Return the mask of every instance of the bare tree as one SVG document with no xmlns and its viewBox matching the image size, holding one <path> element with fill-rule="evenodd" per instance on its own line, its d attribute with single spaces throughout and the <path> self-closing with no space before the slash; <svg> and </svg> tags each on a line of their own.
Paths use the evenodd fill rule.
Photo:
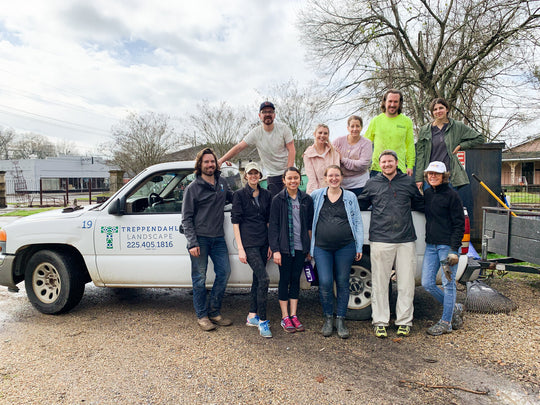
<svg viewBox="0 0 540 405">
<path fill-rule="evenodd" d="M 289 81 L 271 86 L 263 96 L 263 91 L 258 91 L 259 94 L 274 103 L 276 107 L 276 119 L 287 125 L 291 130 L 295 142 L 296 154 L 295 160 L 297 167 L 301 169 L 303 165 L 302 155 L 307 147 L 314 142 L 312 135 L 315 129 L 315 125 L 325 116 L 331 104 L 329 98 L 324 95 L 317 87 L 315 83 L 310 83 L 303 87 L 299 87 L 298 82 L 291 79 Z"/>
<path fill-rule="evenodd" d="M 9 159 L 9 150 L 10 146 L 15 138 L 16 135 L 13 129 L 0 129 L 0 159 L 5 159 L 5 160 Z"/>
<path fill-rule="evenodd" d="M 65 139 L 58 141 L 55 145 L 55 149 L 58 156 L 73 156 L 78 155 L 78 151 L 74 142 Z"/>
<path fill-rule="evenodd" d="M 251 118 L 244 108 L 234 108 L 223 101 L 216 105 L 210 104 L 208 100 L 203 100 L 197 107 L 197 111 L 189 116 L 189 122 L 192 127 L 192 131 L 187 131 L 183 133 L 183 140 L 185 144 L 189 144 L 193 146 L 200 145 L 206 145 L 212 147 L 218 156 L 222 156 L 235 144 L 242 139 L 257 122 Z"/>
<path fill-rule="evenodd" d="M 111 162 L 127 172 L 128 175 L 133 176 L 148 166 L 165 161 L 167 154 L 175 150 L 179 145 L 177 136 L 170 124 L 168 116 L 151 112 L 140 114 L 132 112 L 127 117 L 112 129 L 112 141 L 108 144 L 101 147 L 112 156 Z"/>
<path fill-rule="evenodd" d="M 57 156 L 54 143 L 45 137 L 45 136 L 33 133 L 28 133 L 16 137 L 17 140 L 11 145 L 12 151 L 12 159 L 28 159 L 32 158 L 43 159 L 47 157 L 52 157 Z"/>
<path fill-rule="evenodd" d="M 489 135 L 494 121 L 501 122 L 500 127 L 508 129 L 516 122 L 530 117 L 519 113 L 523 92 L 534 70 L 534 54 L 540 40 L 540 2 L 532 0 L 457 0 L 439 1 L 417 0 L 346 0 L 330 2 L 311 0 L 305 8 L 300 20 L 303 37 L 311 52 L 311 60 L 318 61 L 317 68 L 326 74 L 335 97 L 342 102 L 354 102 L 357 110 L 369 106 L 373 112 L 377 111 L 381 94 L 388 88 L 400 88 L 406 95 L 405 111 L 418 127 L 429 120 L 427 105 L 434 97 L 444 97 L 454 105 L 454 115 Z"/>
</svg>

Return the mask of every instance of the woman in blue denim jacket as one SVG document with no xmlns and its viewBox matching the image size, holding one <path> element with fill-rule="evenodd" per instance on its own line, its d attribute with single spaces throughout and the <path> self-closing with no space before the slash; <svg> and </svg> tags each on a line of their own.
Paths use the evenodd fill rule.
<svg viewBox="0 0 540 405">
<path fill-rule="evenodd" d="M 314 213 L 312 229 L 311 254 L 316 262 L 319 279 L 319 291 L 325 319 L 321 333 L 326 337 L 330 336 L 334 331 L 333 318 L 334 310 L 333 283 L 336 282 L 337 289 L 336 320 L 335 324 L 338 336 L 345 339 L 349 337 L 349 332 L 344 323 L 349 299 L 349 280 L 350 268 L 354 260 L 358 260 L 362 257 L 363 237 L 363 224 L 357 198 L 355 194 L 342 188 L 341 184 L 344 174 L 339 166 L 331 165 L 326 170 L 324 174 L 328 187 L 316 190 L 312 194 L 314 205 Z"/>
</svg>

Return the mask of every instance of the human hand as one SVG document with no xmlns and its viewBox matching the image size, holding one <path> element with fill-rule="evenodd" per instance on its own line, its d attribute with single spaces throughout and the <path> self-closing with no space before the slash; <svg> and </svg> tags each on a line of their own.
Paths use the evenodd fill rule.
<svg viewBox="0 0 540 405">
<path fill-rule="evenodd" d="M 407 168 L 406 170 L 406 174 L 409 176 L 412 176 L 413 174 L 413 169 Z"/>
<path fill-rule="evenodd" d="M 247 264 L 247 256 L 244 249 L 243 248 L 239 248 L 238 253 L 239 259 L 241 263 Z"/>
<path fill-rule="evenodd" d="M 353 260 L 358 261 L 362 258 L 362 254 L 361 252 L 357 252 L 355 256 L 355 259 Z"/>
<path fill-rule="evenodd" d="M 420 192 L 421 191 L 422 193 L 423 189 L 423 182 L 419 181 L 421 182 L 416 182 L 416 185 Z"/>
<path fill-rule="evenodd" d="M 197 246 L 190 249 L 189 250 L 190 255 L 194 257 L 199 257 L 200 255 L 200 248 L 201 247 Z"/>
<path fill-rule="evenodd" d="M 268 248 L 267 257 L 267 261 L 271 259 L 272 257 L 272 251 L 270 247 Z"/>
<path fill-rule="evenodd" d="M 459 145 L 458 144 L 454 150 L 453 150 L 452 154 L 456 154 L 461 150 L 461 146 Z"/>
<path fill-rule="evenodd" d="M 280 252 L 277 252 L 273 253 L 273 259 L 275 263 L 279 266 L 281 266 L 282 260 Z"/>
<path fill-rule="evenodd" d="M 447 259 L 448 264 L 451 266 L 452 266 L 456 265 L 459 261 L 459 257 L 456 253 L 450 252 L 449 253 Z"/>
</svg>

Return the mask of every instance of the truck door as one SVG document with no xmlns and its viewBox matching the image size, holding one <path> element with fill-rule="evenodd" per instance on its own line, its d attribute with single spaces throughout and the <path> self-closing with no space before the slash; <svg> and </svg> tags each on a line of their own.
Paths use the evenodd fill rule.
<svg viewBox="0 0 540 405">
<path fill-rule="evenodd" d="M 94 239 L 98 271 L 103 283 L 108 286 L 191 286 L 190 261 L 185 238 L 180 232 L 181 214 L 184 188 L 194 179 L 193 169 L 179 169 L 152 173 L 131 187 L 122 197 L 124 215 L 112 215 L 105 211 L 97 217 L 94 229 Z"/>
</svg>

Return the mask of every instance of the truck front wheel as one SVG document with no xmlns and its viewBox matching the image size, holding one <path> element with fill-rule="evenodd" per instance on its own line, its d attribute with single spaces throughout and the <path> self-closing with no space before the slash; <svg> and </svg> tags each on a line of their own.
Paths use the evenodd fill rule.
<svg viewBox="0 0 540 405">
<path fill-rule="evenodd" d="M 25 270 L 25 286 L 28 298 L 32 305 L 39 311 L 45 314 L 60 314 L 68 311 L 79 303 L 84 293 L 85 285 L 80 273 L 77 268 L 75 260 L 69 255 L 50 250 L 42 250 L 34 254 L 29 260 Z"/>
<path fill-rule="evenodd" d="M 349 302 L 346 317 L 352 320 L 371 320 L 372 278 L 370 256 L 364 253 L 361 260 L 352 264 L 349 282 Z"/>
</svg>

